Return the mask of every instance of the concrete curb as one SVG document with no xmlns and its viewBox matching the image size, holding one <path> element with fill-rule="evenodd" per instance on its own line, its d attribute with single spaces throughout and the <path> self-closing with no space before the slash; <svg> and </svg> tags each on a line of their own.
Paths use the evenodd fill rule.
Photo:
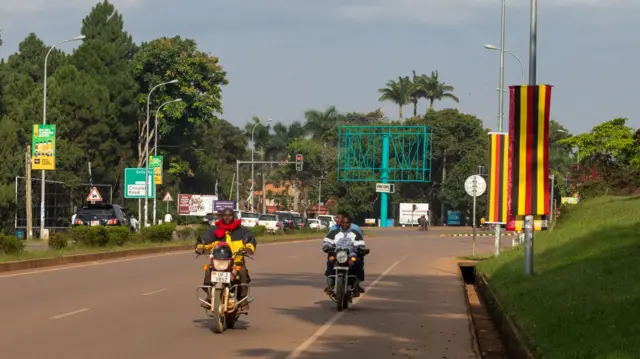
<svg viewBox="0 0 640 359">
<path fill-rule="evenodd" d="M 527 343 L 531 343 L 521 329 L 509 316 L 505 311 L 503 306 L 496 294 L 491 288 L 487 280 L 484 275 L 476 273 L 476 278 L 475 285 L 477 292 L 489 313 L 502 339 L 503 344 L 507 352 L 508 358 L 531 359 L 536 359 L 540 357 L 537 354 L 529 349 Z"/>
<path fill-rule="evenodd" d="M 182 245 L 122 250 L 106 252 L 102 252 L 72 255 L 66 256 L 36 259 L 23 260 L 7 262 L 0 262 L 0 273 L 49 267 L 113 259 L 121 258 L 142 256 L 152 254 L 176 252 L 194 249 L 194 244 L 186 244 Z M 288 238 L 278 241 L 272 241 L 262 244 L 278 243 L 298 241 L 313 240 L 318 238 Z"/>
<path fill-rule="evenodd" d="M 473 237 L 473 234 L 466 233 L 464 234 L 440 234 L 440 237 Z M 476 237 L 495 237 L 495 233 L 489 233 L 491 234 L 485 233 L 480 233 L 476 234 Z M 515 233 L 510 232 L 506 233 L 502 233 L 501 236 L 507 237 L 508 236 L 516 236 L 519 234 Z"/>
</svg>

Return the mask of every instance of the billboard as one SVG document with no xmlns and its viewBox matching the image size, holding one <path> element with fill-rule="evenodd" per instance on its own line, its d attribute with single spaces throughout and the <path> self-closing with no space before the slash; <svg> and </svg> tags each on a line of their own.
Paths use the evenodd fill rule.
<svg viewBox="0 0 640 359">
<path fill-rule="evenodd" d="M 213 213 L 214 211 L 213 207 L 215 202 L 218 198 L 214 195 L 183 194 L 179 194 L 177 208 L 178 206 L 178 215 L 189 216 L 204 216 L 209 213 Z"/>
<path fill-rule="evenodd" d="M 32 170 L 55 170 L 55 141 L 56 129 L 55 125 L 35 124 L 33 126 L 31 154 L 31 162 Z"/>
<path fill-rule="evenodd" d="M 214 201 L 214 208 L 213 208 L 215 212 L 219 212 L 225 209 L 231 209 L 235 210 L 236 205 L 236 201 L 222 200 L 218 200 Z"/>
<path fill-rule="evenodd" d="M 418 224 L 418 219 L 424 215 L 429 220 L 429 203 L 400 203 L 399 220 L 399 225 L 409 225 Z M 414 209 L 414 204 L 416 208 Z"/>
</svg>

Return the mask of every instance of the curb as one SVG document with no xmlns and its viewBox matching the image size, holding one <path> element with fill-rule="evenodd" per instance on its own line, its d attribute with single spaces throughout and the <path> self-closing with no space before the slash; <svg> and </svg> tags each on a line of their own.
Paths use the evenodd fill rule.
<svg viewBox="0 0 640 359">
<path fill-rule="evenodd" d="M 121 258 L 142 256 L 152 254 L 176 252 L 190 250 L 194 248 L 193 244 L 172 246 L 122 250 L 116 251 L 80 254 L 65 256 L 36 259 L 22 260 L 7 262 L 0 262 L 0 273 L 49 267 L 113 259 Z M 291 242 L 298 241 L 312 240 L 318 238 L 288 238 L 283 240 L 268 242 L 263 244 Z"/>
<path fill-rule="evenodd" d="M 536 359 L 540 357 L 528 348 L 530 347 L 525 343 L 532 343 L 523 333 L 519 326 L 506 314 L 503 306 L 495 293 L 491 288 L 485 276 L 481 274 L 476 274 L 476 280 L 475 287 L 480 298 L 485 305 L 499 333 L 509 358 Z"/>
<path fill-rule="evenodd" d="M 473 237 L 473 234 L 470 234 L 467 233 L 463 234 L 441 234 L 440 237 Z M 495 237 L 495 233 L 488 234 L 486 233 L 478 233 L 477 235 L 476 233 L 476 237 Z M 501 236 L 516 236 L 519 234 L 510 232 L 508 233 L 502 233 Z"/>
</svg>

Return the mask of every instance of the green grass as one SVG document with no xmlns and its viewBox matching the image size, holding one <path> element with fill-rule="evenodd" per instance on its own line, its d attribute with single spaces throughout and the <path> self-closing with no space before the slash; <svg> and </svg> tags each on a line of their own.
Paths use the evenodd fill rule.
<svg viewBox="0 0 640 359">
<path fill-rule="evenodd" d="M 489 259 L 493 257 L 493 254 L 489 253 L 482 253 L 478 254 L 474 255 L 476 256 L 470 255 L 460 256 L 456 258 L 463 260 L 478 261 L 483 261 Z"/>
<path fill-rule="evenodd" d="M 106 252 L 127 250 L 134 249 L 155 248 L 160 247 L 172 247 L 190 245 L 194 243 L 193 241 L 171 241 L 173 242 L 157 243 L 148 242 L 138 243 L 129 243 L 122 246 L 115 246 L 95 248 L 90 248 L 78 246 L 70 246 L 61 250 L 39 250 L 25 251 L 17 255 L 0 255 L 0 262 L 5 262 L 21 260 L 52 258 L 56 258 L 73 255 Z M 273 235 L 263 235 L 257 237 L 258 247 L 262 243 L 268 243 L 300 239 L 309 239 L 320 238 L 323 234 L 309 233 L 291 233 L 293 234 Z"/>
<path fill-rule="evenodd" d="M 625 359 L 640 358 L 640 280 L 640 197 L 612 197 L 608 196 L 586 201 L 577 205 L 562 217 L 555 230 L 551 232 L 536 232 L 534 243 L 534 277 L 525 277 L 523 273 L 523 247 L 505 251 L 500 257 L 478 263 L 478 271 L 486 276 L 505 307 L 506 312 L 521 326 L 531 345 L 544 359 L 588 358 L 593 359 Z"/>
</svg>

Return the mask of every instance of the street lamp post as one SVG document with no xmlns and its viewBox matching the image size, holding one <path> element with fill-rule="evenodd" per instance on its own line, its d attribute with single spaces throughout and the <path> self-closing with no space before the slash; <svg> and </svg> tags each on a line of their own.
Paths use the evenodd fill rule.
<svg viewBox="0 0 640 359">
<path fill-rule="evenodd" d="M 45 57 L 44 64 L 43 91 L 43 119 L 42 123 L 46 125 L 47 113 L 47 69 L 48 57 L 54 48 L 62 44 L 68 42 L 84 40 L 87 36 L 81 35 L 67 40 L 61 41 L 52 46 L 48 51 Z M 43 235 L 45 227 L 45 184 L 46 171 L 42 169 L 41 192 L 40 215 L 40 238 L 43 239 Z"/>
<path fill-rule="evenodd" d="M 253 198 L 254 184 L 254 159 L 255 151 L 254 132 L 258 125 L 260 125 L 264 123 L 262 121 L 258 119 L 258 121 L 253 127 L 251 134 L 252 150 L 251 155 L 252 153 L 251 162 L 251 177 L 250 198 L 250 202 L 253 209 L 254 202 Z M 271 118 L 264 122 L 271 122 L 272 120 Z"/>
<path fill-rule="evenodd" d="M 154 156 L 157 156 L 158 140 L 158 115 L 161 109 L 165 106 L 169 104 L 182 101 L 180 98 L 165 102 L 159 106 L 155 113 L 154 132 Z M 156 193 L 153 200 L 153 225 L 157 225 L 157 193 Z M 155 179 L 155 174 L 154 177 Z M 157 188 L 156 191 L 157 192 Z"/>
<path fill-rule="evenodd" d="M 150 101 L 151 95 L 155 89 L 161 86 L 169 84 L 175 84 L 179 80 L 175 79 L 170 81 L 159 84 L 155 86 L 149 91 L 147 99 L 146 114 L 146 123 L 145 152 L 144 162 L 145 160 L 145 175 L 144 188 L 145 192 L 144 215 L 144 227 L 148 226 L 148 215 L 149 179 L 149 144 L 150 128 L 149 124 L 150 118 Z"/>
<path fill-rule="evenodd" d="M 525 71 L 523 63 L 519 57 L 514 53 L 510 51 L 507 49 L 504 50 L 505 53 L 509 53 L 511 55 L 517 60 L 521 67 L 522 73 L 522 84 L 525 85 L 526 83 Z M 485 49 L 492 50 L 500 51 L 500 48 L 496 46 L 488 44 L 487 43 L 484 47 Z"/>
</svg>

